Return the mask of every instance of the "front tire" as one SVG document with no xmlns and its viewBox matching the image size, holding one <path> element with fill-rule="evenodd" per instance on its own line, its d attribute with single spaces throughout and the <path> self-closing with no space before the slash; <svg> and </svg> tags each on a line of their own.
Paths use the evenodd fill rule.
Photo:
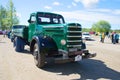
<svg viewBox="0 0 120 80">
<path fill-rule="evenodd" d="M 42 51 L 42 49 L 41 51 L 37 43 L 35 43 L 33 53 L 35 63 L 37 67 L 42 68 L 45 64 L 45 55 Z"/>
</svg>

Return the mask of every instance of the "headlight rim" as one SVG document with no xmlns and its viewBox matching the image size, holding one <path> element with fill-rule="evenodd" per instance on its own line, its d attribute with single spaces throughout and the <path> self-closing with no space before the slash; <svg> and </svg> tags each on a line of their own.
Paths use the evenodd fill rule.
<svg viewBox="0 0 120 80">
<path fill-rule="evenodd" d="M 65 39 L 61 39 L 61 42 L 60 40 L 61 45 L 66 45 L 66 40 Z"/>
</svg>

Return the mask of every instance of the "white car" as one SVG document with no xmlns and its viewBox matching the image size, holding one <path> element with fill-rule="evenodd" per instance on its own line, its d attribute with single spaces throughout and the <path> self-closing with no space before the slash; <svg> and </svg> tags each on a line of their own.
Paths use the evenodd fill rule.
<svg viewBox="0 0 120 80">
<path fill-rule="evenodd" d="M 93 39 L 89 33 L 83 33 L 82 35 L 82 39 L 87 40 L 93 40 Z"/>
</svg>

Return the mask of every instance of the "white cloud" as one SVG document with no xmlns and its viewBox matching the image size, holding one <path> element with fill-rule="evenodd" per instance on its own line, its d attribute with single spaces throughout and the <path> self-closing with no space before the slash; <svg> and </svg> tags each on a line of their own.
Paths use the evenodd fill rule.
<svg viewBox="0 0 120 80">
<path fill-rule="evenodd" d="M 71 8 L 70 4 L 69 6 L 68 4 L 67 8 Z"/>
<path fill-rule="evenodd" d="M 50 9 L 49 10 L 53 8 L 49 6 L 47 6 L 43 7 L 46 9 Z"/>
<path fill-rule="evenodd" d="M 93 23 L 100 21 L 98 20 L 105 20 L 109 22 L 109 23 L 113 25 L 115 24 L 119 25 L 118 24 L 120 25 L 120 21 L 119 18 L 120 20 L 120 15 L 111 14 L 113 15 L 111 15 L 110 11 L 112 12 L 114 10 L 109 10 L 110 9 L 106 10 L 108 9 L 104 10 L 105 9 L 101 10 L 103 9 L 100 10 L 104 12 L 99 12 L 99 9 L 97 13 L 97 10 L 93 11 L 88 10 L 90 11 L 79 11 L 65 12 L 56 12 L 61 14 L 66 18 L 64 19 L 68 21 L 66 22 L 78 22 L 82 24 L 83 25 L 89 24 L 89 25 L 90 26 L 92 26 L 90 24 L 94 24 Z M 107 10 L 107 14 L 106 12 Z M 119 10 L 118 11 L 119 13 Z"/>
<path fill-rule="evenodd" d="M 100 12 L 107 13 L 111 13 L 113 11 L 109 9 L 90 9 L 87 11 L 91 10 L 89 11 L 96 12 Z"/>
<path fill-rule="evenodd" d="M 78 3 L 79 2 L 81 2 L 84 6 L 86 8 L 90 8 L 95 6 L 99 1 L 100 0 L 73 0 Z"/>
<path fill-rule="evenodd" d="M 113 12 L 113 13 L 117 15 L 120 15 L 120 9 L 118 9 Z"/>
<path fill-rule="evenodd" d="M 112 9 L 114 10 L 110 9 L 89 9 L 88 12 L 89 10 L 93 12 L 97 12 L 109 14 L 116 15 L 120 15 L 120 9 Z"/>
<path fill-rule="evenodd" d="M 53 5 L 58 6 L 61 4 L 58 2 L 53 2 Z"/>
<path fill-rule="evenodd" d="M 77 6 L 77 4 L 73 2 L 72 3 L 73 6 Z"/>
<path fill-rule="evenodd" d="M 73 0 L 76 2 L 80 2 L 80 0 Z"/>
</svg>

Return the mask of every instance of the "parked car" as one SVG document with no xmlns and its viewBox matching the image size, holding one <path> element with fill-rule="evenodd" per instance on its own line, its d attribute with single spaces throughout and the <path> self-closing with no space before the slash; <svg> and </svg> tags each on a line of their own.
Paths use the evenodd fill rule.
<svg viewBox="0 0 120 80">
<path fill-rule="evenodd" d="M 90 34 L 85 32 L 85 33 L 82 34 L 82 39 L 87 40 L 93 40 L 93 39 Z"/>
<path fill-rule="evenodd" d="M 0 29 L 0 35 L 4 34 L 3 33 L 2 29 L 1 31 Z"/>
</svg>

